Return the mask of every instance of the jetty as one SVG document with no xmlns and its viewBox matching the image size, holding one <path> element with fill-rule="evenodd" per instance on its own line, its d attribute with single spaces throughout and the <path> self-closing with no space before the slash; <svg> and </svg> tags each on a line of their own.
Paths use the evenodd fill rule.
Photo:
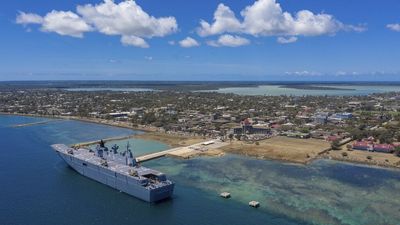
<svg viewBox="0 0 400 225">
<path fill-rule="evenodd" d="M 228 144 L 229 143 L 223 142 L 220 140 L 211 140 L 213 141 L 208 141 L 202 142 L 192 145 L 185 147 L 179 147 L 159 152 L 149 154 L 137 157 L 136 159 L 138 162 L 142 162 L 166 156 L 185 159 L 200 155 L 207 155 L 208 151 L 212 151 L 224 146 Z"/>
<path fill-rule="evenodd" d="M 11 127 L 16 128 L 20 127 L 24 127 L 38 125 L 45 124 L 53 122 L 60 121 L 60 119 L 55 119 L 57 120 L 51 119 L 53 120 L 48 120 L 36 122 L 21 124 L 11 125 Z"/>
<path fill-rule="evenodd" d="M 166 156 L 168 154 L 172 153 L 181 149 L 183 147 L 177 147 L 179 148 L 175 148 L 163 151 L 153 153 L 137 157 L 136 158 L 137 162 L 143 162 L 158 158 Z"/>
</svg>

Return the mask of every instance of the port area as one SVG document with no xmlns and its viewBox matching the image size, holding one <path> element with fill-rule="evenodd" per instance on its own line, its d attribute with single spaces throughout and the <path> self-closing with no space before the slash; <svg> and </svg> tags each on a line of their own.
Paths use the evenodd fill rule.
<svg viewBox="0 0 400 225">
<path fill-rule="evenodd" d="M 170 149 L 158 152 L 148 154 L 136 157 L 137 162 L 143 162 L 158 158 L 167 156 L 176 158 L 187 159 L 192 158 L 198 156 L 221 156 L 225 153 L 218 149 L 230 144 L 220 140 L 217 139 L 213 140 L 208 140 L 187 146 L 183 146 Z M 96 144 L 100 142 L 100 139 L 95 141 L 91 141 L 82 143 L 78 143 L 70 146 L 76 148 L 82 148 L 90 146 Z M 136 135 L 129 135 L 131 136 L 117 137 L 102 139 L 106 142 L 116 140 L 122 140 L 137 137 Z"/>
</svg>

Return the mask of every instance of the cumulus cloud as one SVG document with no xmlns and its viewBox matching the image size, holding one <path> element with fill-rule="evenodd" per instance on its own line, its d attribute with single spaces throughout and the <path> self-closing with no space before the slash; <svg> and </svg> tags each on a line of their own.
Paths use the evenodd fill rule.
<svg viewBox="0 0 400 225">
<path fill-rule="evenodd" d="M 400 32 L 400 24 L 396 23 L 398 24 L 388 24 L 386 27 L 391 30 L 393 31 Z"/>
<path fill-rule="evenodd" d="M 196 47 L 200 45 L 196 40 L 190 37 L 186 37 L 186 38 L 180 41 L 179 44 L 180 46 L 185 48 Z"/>
<path fill-rule="evenodd" d="M 293 36 L 291 37 L 279 37 L 277 38 L 277 42 L 281 44 L 287 44 L 296 42 L 298 39 L 298 38 Z"/>
<path fill-rule="evenodd" d="M 214 47 L 219 47 L 223 46 L 232 47 L 237 47 L 250 44 L 250 41 L 247 39 L 239 36 L 226 34 L 219 37 L 218 40 L 208 41 L 207 44 Z"/>
<path fill-rule="evenodd" d="M 105 0 L 103 3 L 96 5 L 89 4 L 77 7 L 77 12 L 82 15 L 83 19 L 93 25 L 100 32 L 109 35 L 119 35 L 143 37 L 149 38 L 154 36 L 161 37 L 173 33 L 178 29 L 175 17 L 164 17 L 156 18 L 148 14 L 138 5 L 133 0 L 123 1 L 117 4 L 111 0 Z"/>
<path fill-rule="evenodd" d="M 121 39 L 121 43 L 126 46 L 132 46 L 144 48 L 149 48 L 149 46 L 147 42 L 142 38 L 135 36 L 122 36 Z"/>
<path fill-rule="evenodd" d="M 302 10 L 292 15 L 291 13 L 283 11 L 279 3 L 274 0 L 256 0 L 254 4 L 246 7 L 240 13 L 243 19 L 240 21 L 236 18 L 234 12 L 227 6 L 220 4 L 214 14 L 214 20 L 212 24 L 201 20 L 199 29 L 197 27 L 197 33 L 202 36 L 206 36 L 227 33 L 243 33 L 255 36 L 313 36 L 330 34 L 334 34 L 341 30 L 362 31 L 366 28 L 362 26 L 346 25 L 336 19 L 331 15 L 323 13 L 316 14 L 308 10 Z"/>
<path fill-rule="evenodd" d="M 26 25 L 29 24 L 41 24 L 41 30 L 45 32 L 54 32 L 61 35 L 65 35 L 75 37 L 79 37 L 79 38 L 83 37 L 83 33 L 87 32 L 92 30 L 91 26 L 88 24 L 81 18 L 76 14 L 70 11 L 57 11 L 53 10 L 42 17 L 36 14 L 20 12 L 16 20 L 17 23 Z"/>
<path fill-rule="evenodd" d="M 102 3 L 93 5 L 92 4 L 78 5 L 76 13 L 69 11 L 53 11 L 42 17 L 36 14 L 20 12 L 16 19 L 17 24 L 41 24 L 41 30 L 47 32 L 55 32 L 61 35 L 68 35 L 74 37 L 83 37 L 84 32 L 96 31 L 106 35 L 117 35 L 121 36 L 121 41 L 124 45 L 128 45 L 140 47 L 150 47 L 143 38 L 162 37 L 171 34 L 177 31 L 178 27 L 175 17 L 161 17 L 157 18 L 148 14 L 133 0 L 128 0 L 116 3 L 112 0 L 104 0 Z"/>
<path fill-rule="evenodd" d="M 234 12 L 228 7 L 221 3 L 222 4 L 219 4 L 214 14 L 214 22 L 211 24 L 203 20 L 200 21 L 200 26 L 201 27 L 197 28 L 197 33 L 201 36 L 206 36 L 224 33 L 227 32 L 240 32 L 242 28 L 242 26 L 238 19 L 235 16 Z"/>
<path fill-rule="evenodd" d="M 87 32 L 92 30 L 91 26 L 89 25 L 76 14 L 70 11 L 52 11 L 45 16 L 42 25 L 41 29 L 46 32 L 54 32 L 61 35 L 66 35 L 74 37 L 83 37 L 83 33 Z"/>
</svg>

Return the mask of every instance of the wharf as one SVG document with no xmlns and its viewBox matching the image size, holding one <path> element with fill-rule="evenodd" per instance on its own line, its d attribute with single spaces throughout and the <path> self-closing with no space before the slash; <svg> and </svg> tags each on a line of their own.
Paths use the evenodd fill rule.
<svg viewBox="0 0 400 225">
<path fill-rule="evenodd" d="M 138 162 L 142 162 L 162 157 L 167 156 L 186 159 L 189 158 L 196 156 L 203 155 L 219 155 L 223 153 L 217 150 L 217 149 L 224 146 L 228 144 L 228 143 L 220 141 L 221 140 L 214 140 L 212 141 L 207 141 L 199 143 L 185 147 L 180 147 L 167 150 L 159 152 L 149 154 L 142 156 L 140 156 L 136 158 Z"/>
</svg>

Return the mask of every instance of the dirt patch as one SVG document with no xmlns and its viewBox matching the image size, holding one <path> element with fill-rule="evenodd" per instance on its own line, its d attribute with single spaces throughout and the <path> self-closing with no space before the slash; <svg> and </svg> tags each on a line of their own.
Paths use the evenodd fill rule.
<svg viewBox="0 0 400 225">
<path fill-rule="evenodd" d="M 393 167 L 400 168 L 400 159 L 399 157 L 389 153 L 372 152 L 359 150 L 355 150 L 349 151 L 343 146 L 342 150 L 333 151 L 335 150 L 330 151 L 323 155 L 325 158 L 337 160 L 364 164 L 381 166 L 388 167 Z"/>
<path fill-rule="evenodd" d="M 329 148 L 330 148 L 330 144 L 326 141 L 314 139 L 300 139 L 278 136 L 270 139 L 264 140 L 257 143 L 247 143 L 240 141 L 233 141 L 228 145 L 222 148 L 225 152 L 238 154 L 260 158 L 281 160 L 299 163 L 306 163 L 316 157 L 321 153 Z"/>
<path fill-rule="evenodd" d="M 135 136 L 139 138 L 147 140 L 153 140 L 162 142 L 167 144 L 172 147 L 176 147 L 187 146 L 195 144 L 206 141 L 206 140 L 201 137 L 193 136 L 184 136 L 172 135 L 163 133 L 155 132 L 148 132 L 141 134 Z"/>
</svg>

